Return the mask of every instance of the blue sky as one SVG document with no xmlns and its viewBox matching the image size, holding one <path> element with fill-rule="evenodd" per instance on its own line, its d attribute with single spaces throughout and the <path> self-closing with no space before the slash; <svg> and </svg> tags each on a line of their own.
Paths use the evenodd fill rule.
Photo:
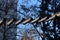
<svg viewBox="0 0 60 40">
<path fill-rule="evenodd" d="M 20 0 L 18 1 L 17 10 L 19 10 L 21 13 L 24 13 L 25 15 L 28 15 L 34 19 L 38 17 L 38 13 L 39 13 L 38 11 L 41 10 L 38 8 L 41 4 L 42 1 L 40 0 L 41 2 L 38 1 L 38 0 Z M 17 32 L 21 29 L 21 30 L 24 30 L 22 32 L 24 32 L 26 30 L 30 29 L 32 27 L 33 28 L 33 25 L 32 24 L 28 23 L 24 25 L 24 24 L 20 24 L 17 27 L 20 28 L 20 29 L 17 29 Z M 21 7 L 20 5 L 24 5 L 25 6 L 25 8 L 29 8 L 30 10 L 29 12 L 26 13 Z M 20 18 L 25 18 L 25 16 L 19 13 L 18 12 L 19 20 Z M 33 8 L 31 8 L 32 6 L 34 7 L 34 6 L 36 6 L 34 9 Z M 36 10 L 36 12 L 34 10 Z M 16 33 L 19 34 L 19 33 Z M 19 37 L 16 37 L 19 38 Z M 36 8 L 36 7 L 38 7 Z M 42 31 L 41 31 L 42 32 Z M 37 39 L 36 39 L 37 40 Z"/>
<path fill-rule="evenodd" d="M 21 12 L 22 11 L 22 13 L 24 13 L 25 15 L 28 14 L 31 15 L 31 17 L 35 18 L 35 17 L 39 17 L 37 16 L 38 15 L 38 11 L 36 11 L 36 13 L 35 12 L 31 7 L 31 11 L 28 12 L 27 14 L 21 7 L 20 5 L 23 5 L 26 6 L 26 8 L 30 8 L 31 6 L 36 6 L 39 7 L 40 4 L 42 3 L 37 0 L 25 0 L 23 1 L 23 0 L 20 0 L 18 2 L 17 10 L 19 10 Z M 18 13 L 19 18 L 24 18 L 25 16 L 22 15 L 22 14 Z M 30 24 L 28 23 L 29 24 L 23 25 L 23 24 L 20 24 L 18 26 L 26 26 L 27 25 L 27 26 L 30 26 Z M 34 16 L 34 14 L 37 14 L 37 15 Z M 37 10 L 37 9 L 34 9 Z M 26 27 L 29 28 L 29 27 Z M 39 10 L 39 9 L 38 9 Z M 25 13 L 26 13 L 26 14 Z"/>
<path fill-rule="evenodd" d="M 42 0 L 37 1 L 39 0 L 18 0 L 17 10 L 21 12 L 22 13 L 18 13 L 18 17 L 19 19 L 23 18 L 32 17 L 34 19 L 36 19 L 38 17 L 39 13 L 39 11 L 42 9 L 39 8 L 41 4 Z M 29 23 L 25 24 L 24 26 L 24 24 L 20 24 L 16 27 L 21 28 L 16 30 L 19 31 L 20 29 L 24 31 L 23 32 L 26 30 L 30 29 L 32 27 L 33 29 L 33 25 Z M 21 5 L 22 5 L 26 8 L 30 10 L 27 12 L 26 11 L 22 9 Z M 53 26 L 53 22 L 52 24 L 53 21 L 48 21 L 51 22 L 50 25 L 50 27 L 48 26 L 49 28 L 54 28 L 51 26 Z M 48 8 L 50 10 L 52 10 L 52 7 L 49 3 Z M 37 27 L 39 28 L 37 28 L 39 32 L 39 29 L 42 34 L 44 32 L 40 29 L 42 28 Z M 58 1 L 57 4 L 57 6 L 60 2 L 59 0 L 56 1 Z M 52 12 L 49 12 L 49 14 L 52 14 Z M 40 39 L 42 40 L 41 37 Z M 58 2 L 59 2 L 59 3 L 58 4 Z M 47 12 L 47 11 L 46 10 L 46 12 Z M 24 14 L 24 15 L 23 16 L 23 14 Z M 25 15 L 27 16 L 24 16 Z M 52 35 L 52 37 L 53 37 L 53 36 Z M 37 40 L 37 39 L 36 38 L 36 40 Z"/>
</svg>

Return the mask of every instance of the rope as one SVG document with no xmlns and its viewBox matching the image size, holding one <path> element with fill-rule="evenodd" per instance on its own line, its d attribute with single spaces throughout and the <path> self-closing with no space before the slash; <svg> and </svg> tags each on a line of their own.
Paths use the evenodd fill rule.
<svg viewBox="0 0 60 40">
<path fill-rule="evenodd" d="M 4 23 L 3 22 L 3 20 L 0 20 L 0 24 Z"/>
<path fill-rule="evenodd" d="M 29 18 L 23 21 L 22 21 L 23 19 L 21 19 L 15 22 L 16 25 L 18 25 L 19 24 L 22 23 L 22 24 L 25 24 L 30 22 L 30 23 L 38 22 L 38 23 L 43 21 L 48 21 L 55 18 L 55 16 L 60 17 L 60 13 L 57 14 L 55 14 L 50 17 L 47 19 L 47 16 L 41 19 L 39 17 L 31 21 L 31 18 Z M 11 20 L 7 22 L 7 25 L 9 25 L 12 24 L 14 22 L 14 19 L 12 19 Z M 2 24 L 3 23 L 3 20 L 0 20 L 0 24 Z M 22 21 L 22 22 L 21 22 Z"/>
</svg>

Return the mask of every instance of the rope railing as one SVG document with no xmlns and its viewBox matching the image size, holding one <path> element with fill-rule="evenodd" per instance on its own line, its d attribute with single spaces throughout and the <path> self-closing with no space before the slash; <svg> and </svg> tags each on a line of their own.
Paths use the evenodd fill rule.
<svg viewBox="0 0 60 40">
<path fill-rule="evenodd" d="M 45 21 L 43 20 L 48 21 L 55 18 L 55 16 L 60 17 L 60 13 L 56 14 L 53 15 L 47 19 L 47 16 L 41 19 L 39 17 L 31 21 L 31 18 L 25 19 L 27 20 L 21 21 L 24 19 L 21 19 L 15 22 L 16 26 L 17 25 L 21 23 L 23 24 L 30 23 L 38 22 L 38 23 L 43 21 Z M 14 21 L 13 17 L 12 19 L 7 22 L 7 25 L 9 25 L 13 23 Z M 0 24 L 2 24 L 4 19 L 2 20 L 0 20 Z"/>
</svg>

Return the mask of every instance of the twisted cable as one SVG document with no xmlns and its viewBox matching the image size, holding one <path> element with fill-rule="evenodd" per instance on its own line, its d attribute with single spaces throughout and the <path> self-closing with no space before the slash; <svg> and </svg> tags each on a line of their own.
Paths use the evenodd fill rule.
<svg viewBox="0 0 60 40">
<path fill-rule="evenodd" d="M 21 21 L 24 19 L 21 19 L 15 22 L 16 25 L 21 24 L 19 23 L 25 24 L 30 22 L 29 21 L 31 22 L 30 23 L 39 22 L 37 23 L 44 21 L 48 21 L 55 18 L 55 16 L 60 17 L 60 13 L 56 14 L 55 14 L 50 17 L 47 19 L 47 16 L 41 19 L 39 17 L 31 21 L 29 20 L 31 20 L 31 18 L 25 19 L 27 20 Z M 13 23 L 14 21 L 13 17 L 12 19 L 7 22 L 7 25 L 9 25 Z M 0 20 L 0 24 L 4 23 L 3 22 L 3 20 Z"/>
</svg>

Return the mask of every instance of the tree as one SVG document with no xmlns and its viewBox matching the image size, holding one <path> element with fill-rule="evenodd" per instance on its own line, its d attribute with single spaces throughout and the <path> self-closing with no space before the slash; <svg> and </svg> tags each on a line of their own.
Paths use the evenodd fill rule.
<svg viewBox="0 0 60 40">
<path fill-rule="evenodd" d="M 0 30 L 1 30 L 0 33 L 2 35 L 0 36 L 0 40 L 16 40 L 16 25 L 14 24 L 15 23 L 15 21 L 11 25 L 7 25 L 8 22 L 11 18 L 15 18 L 16 19 L 16 13 L 18 13 L 16 12 L 17 9 L 16 7 L 18 6 L 16 5 L 17 4 L 17 0 L 0 0 L 0 19 L 2 20 L 3 19 L 3 23 L 0 25 Z M 2 31 L 2 32 L 1 32 Z"/>
<path fill-rule="evenodd" d="M 27 18 L 27 16 L 26 15 L 29 15 L 29 17 L 31 17 L 32 19 L 36 19 L 36 17 L 35 16 L 40 17 L 41 20 L 43 18 L 47 16 L 47 18 L 46 19 L 49 19 L 49 17 L 51 17 L 52 15 L 56 13 L 59 12 L 59 5 L 60 5 L 60 2 L 58 2 L 59 0 L 35 0 L 34 3 L 32 3 L 34 1 L 30 0 L 31 4 L 29 2 L 28 0 L 22 1 L 20 2 L 20 6 L 19 7 L 20 8 L 19 11 L 21 12 L 19 14 L 22 14 L 19 16 L 24 15 L 24 16 L 22 16 L 22 18 Z M 42 32 L 44 32 L 41 34 L 42 35 L 42 37 L 39 35 L 42 38 L 42 40 L 48 39 L 47 40 L 50 40 L 51 39 L 51 40 L 55 40 L 57 36 L 58 37 L 57 39 L 59 39 L 59 37 L 57 33 L 56 28 L 58 27 L 56 25 L 58 25 L 59 24 L 59 21 L 56 20 L 60 20 L 58 18 L 60 18 L 60 17 L 57 17 L 55 16 L 55 18 L 53 20 L 48 20 L 48 21 L 46 21 L 45 20 L 39 23 L 34 23 L 32 24 L 33 26 L 36 29 L 36 31 L 38 31 L 38 34 L 40 34 L 39 32 L 41 31 L 38 31 L 38 29 L 37 29 L 38 27 L 41 28 Z M 58 24 L 56 24 L 56 21 Z M 30 16 L 30 14 L 32 15 Z M 59 30 L 58 28 L 57 30 Z M 32 2 L 31 1 L 32 1 Z M 22 2 L 22 3 L 21 3 Z M 36 3 L 37 2 L 37 3 Z"/>
</svg>

